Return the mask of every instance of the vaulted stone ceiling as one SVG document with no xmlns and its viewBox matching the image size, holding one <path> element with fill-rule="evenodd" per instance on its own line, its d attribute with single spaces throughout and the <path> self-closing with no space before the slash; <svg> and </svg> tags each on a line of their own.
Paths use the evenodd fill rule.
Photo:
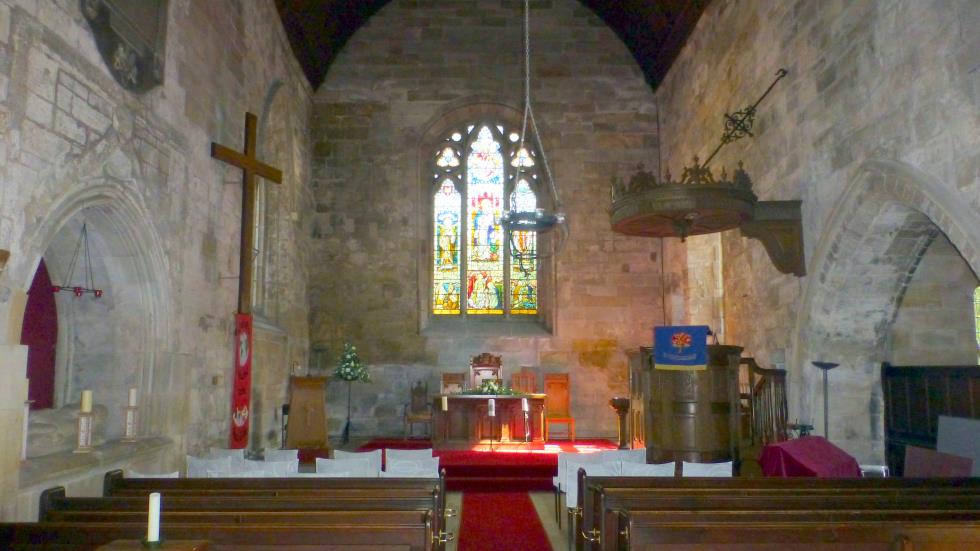
<svg viewBox="0 0 980 551">
<path fill-rule="evenodd" d="M 694 27 L 701 13 L 710 0 L 579 0 L 614 30 L 627 46 L 642 69 L 649 84 L 655 88 L 664 76 Z M 350 37 L 375 13 L 391 0 L 276 0 L 277 8 L 295 54 L 314 89 L 322 83 L 332 62 Z M 550 5 L 551 0 L 531 0 L 532 11 L 536 6 Z M 501 0 L 519 9 L 522 3 L 518 0 Z M 489 0 L 471 0 L 477 2 Z"/>
</svg>

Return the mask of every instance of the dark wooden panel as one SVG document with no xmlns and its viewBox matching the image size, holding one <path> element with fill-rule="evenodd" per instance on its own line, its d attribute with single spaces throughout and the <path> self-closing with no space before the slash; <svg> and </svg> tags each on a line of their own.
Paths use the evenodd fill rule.
<svg viewBox="0 0 980 551">
<path fill-rule="evenodd" d="M 980 418 L 980 366 L 893 366 L 884 362 L 882 366 L 882 383 L 885 405 L 885 437 L 886 459 L 892 473 L 899 476 L 903 473 L 906 444 L 935 450 L 939 416 L 943 415 L 957 417 Z"/>
</svg>

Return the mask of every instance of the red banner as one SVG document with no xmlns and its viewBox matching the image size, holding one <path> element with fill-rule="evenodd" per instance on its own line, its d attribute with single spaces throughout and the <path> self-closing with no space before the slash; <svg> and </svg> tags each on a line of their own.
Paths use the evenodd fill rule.
<svg viewBox="0 0 980 551">
<path fill-rule="evenodd" d="M 246 448 L 248 440 L 250 409 L 252 351 L 252 315 L 239 313 L 235 317 L 235 366 L 232 393 L 232 403 L 231 430 L 229 448 L 235 449 Z"/>
</svg>

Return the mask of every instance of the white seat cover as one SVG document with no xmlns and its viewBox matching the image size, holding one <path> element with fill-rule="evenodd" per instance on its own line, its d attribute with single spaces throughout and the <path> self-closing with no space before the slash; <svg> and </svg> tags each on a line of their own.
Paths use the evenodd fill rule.
<svg viewBox="0 0 980 551">
<path fill-rule="evenodd" d="M 367 462 L 355 459 L 330 459 L 316 458 L 316 473 L 334 473 L 334 476 L 365 477 L 379 477 L 378 472 Z"/>
<path fill-rule="evenodd" d="M 128 478 L 140 479 L 143 478 L 179 478 L 179 471 L 177 471 L 166 473 L 146 473 L 134 471 L 130 470 L 126 476 Z"/>
<path fill-rule="evenodd" d="M 731 461 L 722 463 L 696 463 L 682 462 L 682 476 L 687 477 L 732 477 L 732 473 L 733 463 Z"/>
<path fill-rule="evenodd" d="M 265 449 L 263 455 L 265 461 L 287 461 L 298 460 L 298 450 L 294 449 Z"/>
<path fill-rule="evenodd" d="M 615 450 L 604 450 L 597 453 L 601 462 L 613 462 L 618 461 L 642 464 L 646 464 L 646 448 L 636 448 L 638 449 Z"/>
<path fill-rule="evenodd" d="M 266 471 L 260 470 L 235 470 L 230 472 L 208 471 L 207 478 L 266 478 Z"/>
<path fill-rule="evenodd" d="M 379 449 L 371 451 L 363 452 L 347 452 L 340 450 L 335 450 L 333 453 L 333 458 L 339 460 L 349 460 L 366 461 L 370 463 L 372 469 L 376 471 L 382 471 L 382 450 Z"/>
<path fill-rule="evenodd" d="M 583 462 L 569 460 L 566 464 L 566 476 L 564 485 L 566 494 L 566 506 L 571 508 L 577 506 L 578 494 L 578 472 L 580 468 L 584 468 L 588 476 L 619 476 L 621 472 L 621 462 L 617 461 L 613 462 L 595 462 L 591 461 Z"/>
<path fill-rule="evenodd" d="M 626 461 L 621 462 L 621 476 L 628 477 L 673 477 L 675 473 L 675 462 L 659 464 L 643 464 Z"/>
<path fill-rule="evenodd" d="M 206 478 L 211 471 L 218 473 L 227 473 L 231 472 L 232 464 L 231 458 L 227 457 L 217 459 L 199 458 L 188 455 L 186 458 L 186 476 L 189 478 Z"/>
<path fill-rule="evenodd" d="M 424 459 L 433 457 L 433 451 L 432 447 L 427 449 L 412 450 L 394 449 L 385 449 L 385 462 L 407 460 Z"/>
<path fill-rule="evenodd" d="M 597 463 L 601 461 L 601 456 L 597 453 L 563 452 L 558 452 L 558 467 L 557 476 L 553 478 L 553 484 L 557 487 L 559 491 L 565 491 L 564 481 L 567 475 L 566 469 L 568 460 L 584 463 L 590 462 Z"/>
<path fill-rule="evenodd" d="M 434 473 L 433 476 L 438 477 L 439 467 L 439 457 L 424 458 L 389 460 L 385 467 L 385 472 L 390 473 L 409 473 L 413 472 Z"/>
</svg>

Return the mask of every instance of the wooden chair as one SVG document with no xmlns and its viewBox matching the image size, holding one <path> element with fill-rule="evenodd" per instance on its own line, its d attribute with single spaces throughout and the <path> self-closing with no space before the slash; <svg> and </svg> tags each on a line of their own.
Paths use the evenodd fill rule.
<svg viewBox="0 0 980 551">
<path fill-rule="evenodd" d="M 466 380 L 466 374 L 462 372 L 444 373 L 441 374 L 441 381 L 440 394 L 449 394 L 459 392 L 464 389 Z"/>
<path fill-rule="evenodd" d="M 419 380 L 411 390 L 411 397 L 410 402 L 406 404 L 404 418 L 404 437 L 408 439 L 416 423 L 429 424 L 429 434 L 431 437 L 432 420 L 433 418 L 431 406 L 428 396 L 427 383 L 425 385 Z"/>
<path fill-rule="evenodd" d="M 570 412 L 569 377 L 567 373 L 554 373 L 544 375 L 545 409 L 545 416 L 544 437 L 546 441 L 550 438 L 549 434 L 551 424 L 566 424 L 570 441 L 575 441 L 575 421 Z"/>
<path fill-rule="evenodd" d="M 535 373 L 530 370 L 529 366 L 522 366 L 521 371 L 512 375 L 511 378 L 511 388 L 518 392 L 529 394 L 537 392 L 536 382 L 537 378 Z"/>
<path fill-rule="evenodd" d="M 501 360 L 500 356 L 485 352 L 473 357 L 470 364 L 470 382 L 473 388 L 478 388 L 483 380 L 488 379 L 501 379 Z"/>
</svg>

